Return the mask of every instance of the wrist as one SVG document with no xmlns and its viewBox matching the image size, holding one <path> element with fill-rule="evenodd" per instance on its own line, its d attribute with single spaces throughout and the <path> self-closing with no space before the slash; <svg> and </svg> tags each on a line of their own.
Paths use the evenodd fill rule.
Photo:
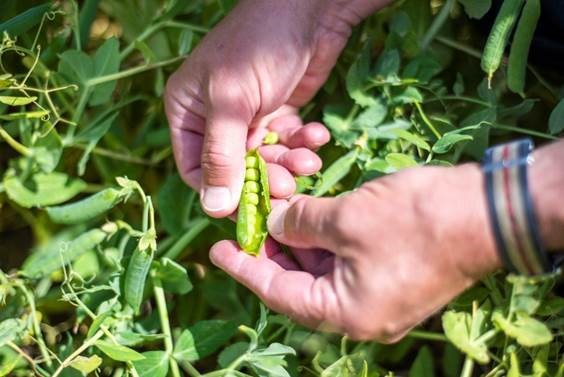
<svg viewBox="0 0 564 377">
<path fill-rule="evenodd" d="M 560 141 L 539 149 L 533 153 L 533 162 L 529 168 L 529 188 L 531 193 L 539 228 L 544 246 L 548 252 L 560 250 L 564 249 L 564 205 L 562 205 L 564 194 L 564 169 L 562 169 L 562 161 L 564 161 L 564 141 Z"/>
</svg>

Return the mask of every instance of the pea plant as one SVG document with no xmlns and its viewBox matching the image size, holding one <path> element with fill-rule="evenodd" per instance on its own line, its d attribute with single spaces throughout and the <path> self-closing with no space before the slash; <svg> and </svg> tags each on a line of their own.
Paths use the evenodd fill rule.
<svg viewBox="0 0 564 377">
<path fill-rule="evenodd" d="M 235 1 L 128 0 L 63 0 L 45 3 L 28 0 L 4 3 L 0 24 L 0 280 L 0 376 L 192 376 L 449 376 L 564 376 L 564 301 L 560 274 L 531 278 L 494 273 L 450 303 L 447 308 L 393 345 L 351 341 L 345 337 L 308 330 L 268 310 L 250 292 L 210 265 L 206 252 L 217 239 L 235 238 L 248 253 L 256 254 L 267 236 L 265 221 L 271 205 L 263 159 L 253 150 L 246 157 L 247 172 L 238 223 L 207 218 L 198 206 L 197 194 L 181 181 L 174 166 L 162 100 L 164 81 L 198 42 L 235 5 Z M 371 179 L 416 165 L 449 165 L 479 159 L 488 145 L 520 135 L 530 135 L 539 143 L 555 139 L 564 132 L 564 87 L 561 74 L 528 63 L 529 51 L 541 12 L 540 0 L 504 0 L 498 10 L 487 1 L 452 0 L 438 1 L 405 0 L 396 2 L 359 25 L 326 85 L 301 114 L 306 119 L 322 119 L 332 133 L 332 144 L 319 151 L 326 167 L 317 177 L 297 177 L 299 191 L 318 196 L 344 193 Z M 278 143 L 277 135 L 270 133 L 264 143 Z M 491 18 L 492 25 L 477 24 Z"/>
</svg>

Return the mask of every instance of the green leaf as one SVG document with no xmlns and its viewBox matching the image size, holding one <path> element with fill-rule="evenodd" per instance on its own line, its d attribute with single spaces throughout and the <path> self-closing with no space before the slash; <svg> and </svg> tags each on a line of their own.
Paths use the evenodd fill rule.
<svg viewBox="0 0 564 377">
<path fill-rule="evenodd" d="M 43 4 L 33 7 L 0 24 L 0 35 L 6 32 L 13 37 L 20 35 L 40 23 L 45 13 L 51 9 L 51 3 L 48 2 Z"/>
<path fill-rule="evenodd" d="M 220 320 L 204 320 L 198 322 L 194 325 L 183 331 L 176 343 L 173 354 L 174 358 L 180 361 L 186 361 L 191 362 L 196 361 L 213 353 L 219 349 L 223 345 L 235 334 L 237 327 L 233 322 L 228 322 Z"/>
<path fill-rule="evenodd" d="M 156 275 L 161 281 L 164 289 L 169 292 L 179 294 L 185 294 L 191 291 L 193 287 L 185 268 L 171 259 L 164 257 L 159 262 L 155 262 L 155 271 Z"/>
<path fill-rule="evenodd" d="M 329 167 L 324 171 L 312 193 L 315 196 L 320 196 L 324 194 L 328 191 L 347 175 L 355 162 L 357 158 L 357 152 L 356 149 L 350 151 L 346 154 L 337 160 Z"/>
<path fill-rule="evenodd" d="M 491 7 L 491 0 L 457 0 L 462 4 L 467 15 L 471 18 L 480 19 L 488 12 Z"/>
<path fill-rule="evenodd" d="M 89 357 L 79 356 L 73 359 L 71 363 L 69 364 L 72 368 L 76 369 L 82 373 L 86 375 L 96 370 L 102 363 L 102 359 L 97 355 L 94 355 Z"/>
<path fill-rule="evenodd" d="M 64 173 L 56 172 L 50 173 L 37 173 L 23 182 L 19 177 L 12 174 L 7 174 L 4 179 L 4 187 L 9 198 L 23 207 L 27 208 L 53 205 L 61 203 L 70 199 L 86 188 L 86 183 L 80 179 L 72 178 Z"/>
<path fill-rule="evenodd" d="M 144 359 L 135 361 L 133 361 L 133 364 L 137 371 L 138 371 L 139 377 L 164 377 L 168 374 L 169 364 L 169 360 L 166 352 L 162 351 L 151 351 L 143 353 Z"/>
<path fill-rule="evenodd" d="M 333 137 L 338 145 L 342 145 L 348 148 L 350 148 L 358 137 L 358 133 L 352 130 L 352 122 L 343 113 L 343 109 L 335 106 L 325 106 L 323 114 L 323 122 L 330 130 Z"/>
<path fill-rule="evenodd" d="M 23 330 L 25 326 L 24 322 L 18 319 L 12 318 L 0 322 L 0 347 L 4 346 L 5 344 L 10 342 L 14 340 L 17 336 L 19 332 Z"/>
<path fill-rule="evenodd" d="M 163 226 L 169 235 L 180 235 L 185 232 L 188 226 L 189 214 L 196 198 L 196 192 L 190 189 L 182 180 L 178 174 L 172 174 L 168 176 L 158 192 L 157 197 L 157 210 Z"/>
<path fill-rule="evenodd" d="M 261 376 L 291 377 L 286 369 L 287 363 L 283 358 L 287 355 L 295 355 L 295 351 L 293 348 L 277 343 L 272 343 L 267 348 L 254 351 L 248 356 L 247 361 L 258 373 Z"/>
<path fill-rule="evenodd" d="M 51 173 L 57 166 L 60 160 L 63 150 L 63 143 L 59 135 L 50 122 L 46 122 L 47 127 L 51 128 L 49 132 L 42 137 L 38 138 L 32 148 L 33 157 L 41 169 L 45 173 Z"/>
<path fill-rule="evenodd" d="M 552 341 L 553 337 L 548 327 L 543 323 L 535 319 L 524 313 L 516 313 L 516 318 L 513 322 L 508 320 L 499 312 L 495 312 L 492 317 L 493 322 L 508 336 L 516 339 L 517 342 L 523 346 L 530 347 L 546 344 Z"/>
<path fill-rule="evenodd" d="M 192 30 L 188 29 L 183 29 L 185 30 L 182 30 L 178 38 L 178 46 L 177 51 L 178 55 L 184 55 L 191 51 L 192 43 L 194 34 Z"/>
<path fill-rule="evenodd" d="M 377 78 L 382 78 L 386 80 L 392 80 L 396 78 L 399 72 L 400 66 L 400 55 L 398 49 L 386 49 L 381 53 L 376 62 L 375 70 L 375 74 Z"/>
<path fill-rule="evenodd" d="M 37 100 L 37 97 L 34 96 L 30 97 L 24 97 L 4 96 L 0 96 L 0 102 L 9 106 L 21 106 L 29 104 Z"/>
<path fill-rule="evenodd" d="M 42 252 L 36 252 L 27 258 L 23 265 L 22 270 L 27 276 L 36 278 L 45 276 L 61 268 L 65 264 L 72 262 L 85 253 L 92 250 L 106 238 L 107 234 L 99 229 L 92 229 L 82 234 L 70 242 L 61 241 L 55 247 L 47 248 Z"/>
<path fill-rule="evenodd" d="M 423 96 L 419 90 L 415 87 L 409 86 L 403 92 L 398 95 L 393 97 L 393 103 L 395 104 L 402 105 L 415 103 L 419 103 L 423 101 Z"/>
<path fill-rule="evenodd" d="M 445 312 L 442 317 L 442 323 L 445 334 L 450 341 L 459 349 L 473 359 L 482 364 L 488 363 L 490 359 L 487 351 L 488 351 L 486 344 L 471 336 L 472 318 L 469 313 L 461 312 L 456 312 L 451 310 Z"/>
<path fill-rule="evenodd" d="M 88 162 L 90 155 L 102 137 L 108 132 L 118 115 L 118 113 L 116 112 L 95 122 L 82 130 L 76 135 L 75 140 L 78 142 L 82 142 L 87 143 L 86 147 L 78 165 L 78 174 L 83 175 L 85 171 L 87 162 Z"/>
<path fill-rule="evenodd" d="M 39 110 L 35 111 L 30 111 L 13 113 L 5 114 L 0 115 L 0 119 L 3 120 L 9 121 L 23 119 L 32 119 L 43 118 L 50 114 L 51 113 L 47 110 Z"/>
<path fill-rule="evenodd" d="M 119 40 L 113 37 L 106 40 L 97 50 L 93 58 L 93 77 L 98 77 L 107 75 L 117 73 L 119 69 L 120 60 L 119 53 Z M 111 97 L 116 85 L 116 81 L 114 80 L 109 82 L 94 86 L 90 100 L 90 105 L 94 106 L 102 104 L 108 101 Z"/>
<path fill-rule="evenodd" d="M 368 107 L 375 103 L 374 97 L 368 94 L 365 89 L 366 83 L 370 75 L 370 59 L 372 48 L 372 41 L 368 40 L 365 44 L 360 54 L 355 62 L 350 67 L 346 76 L 346 86 L 348 94 L 357 104 L 363 107 Z"/>
<path fill-rule="evenodd" d="M 394 131 L 393 131 L 398 137 L 404 140 L 409 142 L 414 145 L 424 150 L 429 151 L 431 150 L 431 148 L 427 142 L 420 136 L 418 134 L 412 133 L 409 132 L 404 129 L 398 129 Z"/>
<path fill-rule="evenodd" d="M 67 50 L 61 54 L 57 71 L 71 83 L 78 84 L 83 90 L 88 79 L 94 76 L 94 64 L 93 59 L 84 52 L 77 50 Z"/>
<path fill-rule="evenodd" d="M 218 357 L 218 363 L 220 367 L 225 368 L 238 358 L 247 352 L 249 348 L 249 342 L 237 342 L 228 346 L 222 350 Z"/>
<path fill-rule="evenodd" d="M 408 377 L 435 377 L 434 368 L 433 356 L 428 346 L 423 346 L 419 351 L 409 371 Z"/>
<path fill-rule="evenodd" d="M 405 154 L 399 153 L 390 153 L 385 156 L 385 160 L 393 169 L 399 170 L 411 167 L 418 166 L 417 162 L 413 158 L 413 157 Z"/>
<path fill-rule="evenodd" d="M 378 99 L 358 116 L 353 123 L 353 127 L 362 129 L 367 128 L 371 128 L 379 125 L 383 122 L 386 117 L 388 113 L 388 109 L 382 100 Z"/>
<path fill-rule="evenodd" d="M 551 134 L 555 135 L 563 131 L 564 131 L 564 99 L 562 99 L 553 110 L 550 115 L 549 120 L 549 130 Z"/>
<path fill-rule="evenodd" d="M 99 349 L 105 354 L 112 359 L 118 361 L 124 361 L 122 362 L 143 360 L 146 358 L 145 354 L 141 354 L 138 352 L 128 347 L 100 340 L 95 342 L 95 346 Z"/>
<path fill-rule="evenodd" d="M 469 140 L 473 140 L 473 137 L 469 135 L 458 133 L 458 131 L 454 131 L 452 132 L 446 133 L 432 146 L 432 151 L 439 154 L 446 153 L 451 150 L 454 145 L 460 142 Z"/>
</svg>

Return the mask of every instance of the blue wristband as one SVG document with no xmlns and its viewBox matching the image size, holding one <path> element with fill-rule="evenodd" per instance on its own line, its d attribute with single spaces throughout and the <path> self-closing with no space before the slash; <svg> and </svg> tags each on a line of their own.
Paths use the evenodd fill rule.
<svg viewBox="0 0 564 377">
<path fill-rule="evenodd" d="M 485 175 L 485 186 L 490 220 L 495 239 L 498 252 L 504 264 L 510 271 L 524 275 L 535 275 L 553 272 L 556 268 L 552 264 L 542 244 L 537 220 L 528 184 L 527 168 L 533 161 L 530 153 L 534 147 L 531 139 L 522 139 L 514 142 L 493 147 L 486 151 L 482 167 Z"/>
</svg>

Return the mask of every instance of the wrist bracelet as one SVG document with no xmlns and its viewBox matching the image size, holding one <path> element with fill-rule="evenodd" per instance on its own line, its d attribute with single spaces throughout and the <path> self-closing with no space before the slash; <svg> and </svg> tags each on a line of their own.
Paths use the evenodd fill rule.
<svg viewBox="0 0 564 377">
<path fill-rule="evenodd" d="M 487 149 L 482 166 L 485 176 L 485 186 L 490 220 L 498 252 L 506 268 L 512 272 L 524 275 L 535 275 L 553 272 L 553 268 L 542 244 L 537 220 L 528 184 L 527 167 L 534 162 L 530 154 L 533 148 L 533 141 L 527 138 L 504 144 Z"/>
</svg>

